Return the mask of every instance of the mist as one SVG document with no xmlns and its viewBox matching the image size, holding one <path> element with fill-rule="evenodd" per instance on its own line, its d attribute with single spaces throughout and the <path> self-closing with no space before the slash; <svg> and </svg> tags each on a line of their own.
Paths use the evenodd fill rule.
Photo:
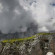
<svg viewBox="0 0 55 55">
<path fill-rule="evenodd" d="M 29 2 L 30 7 L 29 5 L 29 7 L 32 12 L 33 16 L 35 20 L 38 24 L 38 32 L 50 32 L 55 30 L 55 0 L 33 0 L 32 5 L 31 3 L 31 6 Z"/>
<path fill-rule="evenodd" d="M 22 32 L 26 32 L 29 27 L 29 24 L 30 26 L 32 22 L 33 23 L 35 27 L 37 25 L 38 28 L 35 28 L 37 33 L 40 32 L 44 32 L 42 31 L 49 32 L 55 30 L 55 4 L 54 6 L 55 2 L 54 0 L 0 0 L 0 31 L 3 33 L 9 33 Z"/>
<path fill-rule="evenodd" d="M 25 32 L 27 30 L 28 26 L 28 24 L 32 23 L 33 22 L 34 24 L 34 18 L 33 20 L 32 14 L 29 10 L 25 10 L 20 4 L 19 0 L 0 0 L 0 29 L 2 32 L 3 33 L 8 33 L 21 32 Z"/>
</svg>

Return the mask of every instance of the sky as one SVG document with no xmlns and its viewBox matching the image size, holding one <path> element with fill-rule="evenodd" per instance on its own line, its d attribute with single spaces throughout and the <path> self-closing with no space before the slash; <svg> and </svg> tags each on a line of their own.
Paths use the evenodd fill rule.
<svg viewBox="0 0 55 55">
<path fill-rule="evenodd" d="M 23 32 L 27 31 L 28 25 L 32 23 L 36 24 L 34 25 L 38 25 L 38 27 L 37 32 L 41 32 L 46 31 L 44 32 L 54 31 L 55 29 L 55 0 L 0 0 L 0 31 L 3 33 L 7 33 L 12 32 L 10 33 L 19 32 Z"/>
</svg>

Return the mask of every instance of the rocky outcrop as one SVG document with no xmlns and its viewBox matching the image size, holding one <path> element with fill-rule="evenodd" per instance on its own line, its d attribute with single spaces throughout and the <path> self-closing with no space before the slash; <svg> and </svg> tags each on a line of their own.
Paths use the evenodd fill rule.
<svg viewBox="0 0 55 55">
<path fill-rule="evenodd" d="M 28 40 L 20 41 L 21 42 L 16 41 L 12 43 L 7 42 L 7 43 L 0 42 L 0 55 L 46 55 L 47 52 L 53 52 L 55 55 L 55 39 L 54 35 L 35 35 L 36 37 Z"/>
</svg>

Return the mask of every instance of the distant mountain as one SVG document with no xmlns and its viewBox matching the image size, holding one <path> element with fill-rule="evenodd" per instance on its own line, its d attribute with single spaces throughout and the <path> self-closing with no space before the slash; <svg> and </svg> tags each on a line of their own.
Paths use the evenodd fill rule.
<svg viewBox="0 0 55 55">
<path fill-rule="evenodd" d="M 33 24 L 32 22 L 29 26 L 28 24 L 29 27 L 28 27 L 26 32 L 18 32 L 12 33 L 4 34 L 0 32 L 0 40 L 6 39 L 19 38 L 29 37 L 36 34 L 37 32 L 37 28 L 38 26 Z"/>
</svg>

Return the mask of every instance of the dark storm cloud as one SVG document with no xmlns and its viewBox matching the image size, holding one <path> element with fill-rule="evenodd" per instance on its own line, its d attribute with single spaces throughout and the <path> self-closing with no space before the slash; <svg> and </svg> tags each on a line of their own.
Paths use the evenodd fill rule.
<svg viewBox="0 0 55 55">
<path fill-rule="evenodd" d="M 32 24 L 30 23 L 35 23 L 36 26 L 37 24 L 38 22 L 38 31 L 41 32 L 45 31 L 48 32 L 52 30 L 55 30 L 55 24 L 54 26 L 55 22 L 55 5 L 54 7 L 55 3 L 55 0 L 0 0 L 0 29 L 3 33 L 7 33 L 12 32 L 10 33 L 17 32 L 23 32 L 27 31 L 28 25 Z"/>
<path fill-rule="evenodd" d="M 31 13 L 29 10 L 27 11 L 20 5 L 19 0 L 0 0 L 1 6 L 2 8 L 0 14 L 0 29 L 3 33 L 7 33 L 12 32 L 10 33 L 15 32 L 22 32 L 26 31 L 28 27 L 26 26 L 29 24 L 35 21 L 33 19 Z M 20 28 L 21 27 L 23 28 Z"/>
</svg>

